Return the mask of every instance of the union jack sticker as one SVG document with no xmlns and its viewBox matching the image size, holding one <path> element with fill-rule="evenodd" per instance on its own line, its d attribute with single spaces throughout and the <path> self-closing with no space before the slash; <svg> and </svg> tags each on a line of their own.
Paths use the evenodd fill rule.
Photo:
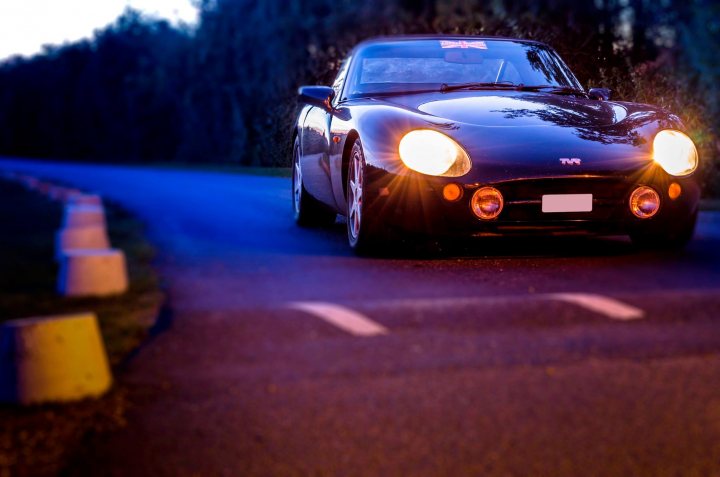
<svg viewBox="0 0 720 477">
<path fill-rule="evenodd" d="M 469 48 L 486 50 L 487 48 L 485 41 L 472 40 L 472 41 L 461 40 L 457 41 L 451 40 L 440 40 L 440 44 L 442 49 L 456 48 L 467 49 Z"/>
</svg>

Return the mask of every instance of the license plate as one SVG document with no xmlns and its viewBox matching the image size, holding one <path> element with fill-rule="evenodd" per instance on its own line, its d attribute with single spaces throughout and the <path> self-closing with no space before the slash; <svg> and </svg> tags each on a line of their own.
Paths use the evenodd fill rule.
<svg viewBox="0 0 720 477">
<path fill-rule="evenodd" d="M 542 195 L 542 212 L 546 213 L 567 212 L 588 212 L 592 211 L 592 194 L 562 194 L 558 195 Z"/>
</svg>

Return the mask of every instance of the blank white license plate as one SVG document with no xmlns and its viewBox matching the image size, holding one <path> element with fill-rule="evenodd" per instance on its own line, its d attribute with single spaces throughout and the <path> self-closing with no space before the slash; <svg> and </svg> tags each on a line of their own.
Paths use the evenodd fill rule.
<svg viewBox="0 0 720 477">
<path fill-rule="evenodd" d="M 567 212 L 588 212 L 592 211 L 592 204 L 593 198 L 592 194 L 563 194 L 559 195 L 542 195 L 542 210 L 544 213 Z"/>
</svg>

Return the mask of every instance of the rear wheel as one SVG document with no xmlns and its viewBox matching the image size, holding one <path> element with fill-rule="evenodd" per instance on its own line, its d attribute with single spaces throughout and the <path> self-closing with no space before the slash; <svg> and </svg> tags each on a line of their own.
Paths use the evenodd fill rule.
<svg viewBox="0 0 720 477">
<path fill-rule="evenodd" d="M 697 211 L 688 220 L 688 221 L 671 231 L 656 232 L 656 233 L 644 231 L 642 232 L 632 232 L 630 235 L 632 241 L 638 248 L 660 250 L 680 250 L 684 248 L 693 237 L 697 219 Z"/>
<path fill-rule="evenodd" d="M 337 214 L 311 196 L 305 189 L 303 182 L 302 170 L 300 166 L 300 147 L 299 140 L 297 137 L 294 142 L 293 151 L 293 164 L 292 197 L 294 219 L 299 226 L 316 226 L 332 224 L 335 220 Z"/>
</svg>

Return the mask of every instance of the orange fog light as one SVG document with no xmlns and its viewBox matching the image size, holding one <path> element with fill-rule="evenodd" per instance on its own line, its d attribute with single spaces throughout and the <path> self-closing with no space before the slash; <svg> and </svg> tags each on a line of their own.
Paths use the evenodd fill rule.
<svg viewBox="0 0 720 477">
<path fill-rule="evenodd" d="M 443 196 L 445 200 L 452 202 L 459 200 L 463 196 L 463 191 L 461 187 L 457 184 L 453 183 L 448 183 L 450 184 L 445 185 L 443 189 Z"/>
<path fill-rule="evenodd" d="M 471 208 L 475 215 L 481 219 L 486 220 L 491 220 L 496 218 L 501 212 L 504 205 L 504 200 L 502 194 L 496 189 L 492 187 L 484 187 L 477 190 L 474 194 L 471 201 Z"/>
<path fill-rule="evenodd" d="M 637 217 L 643 219 L 649 218 L 655 215 L 659 209 L 660 205 L 660 198 L 658 193 L 650 187 L 646 186 L 641 186 L 635 189 L 631 195 L 629 203 L 632 213 Z"/>
<path fill-rule="evenodd" d="M 674 182 L 670 184 L 668 191 L 668 195 L 672 200 L 676 199 L 680 196 L 682 191 L 681 186 L 677 183 Z"/>
</svg>

